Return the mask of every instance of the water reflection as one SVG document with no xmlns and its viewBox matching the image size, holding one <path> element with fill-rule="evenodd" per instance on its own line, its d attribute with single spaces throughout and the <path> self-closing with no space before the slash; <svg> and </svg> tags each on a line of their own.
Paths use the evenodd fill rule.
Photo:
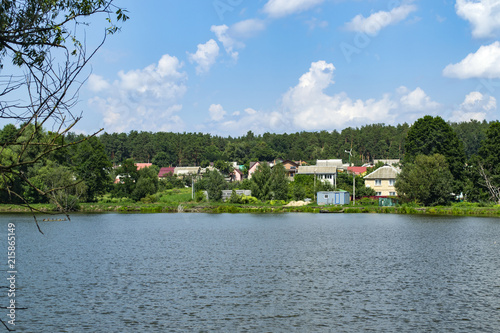
<svg viewBox="0 0 500 333">
<path fill-rule="evenodd" d="M 19 282 L 22 288 L 16 300 L 29 309 L 19 313 L 18 330 L 24 332 L 178 332 L 182 331 L 273 332 L 353 332 L 368 331 L 399 332 L 403 331 L 492 332 L 500 328 L 499 289 L 500 284 L 499 267 L 500 220 L 484 218 L 452 218 L 364 214 L 360 215 L 326 214 L 239 215 L 171 214 L 134 215 L 107 214 L 103 215 L 74 215 L 71 222 L 53 222 L 41 224 L 46 236 L 40 235 L 29 218 L 3 216 L 1 223 L 15 221 L 19 239 Z M 0 231 L 6 234 L 6 226 Z"/>
</svg>

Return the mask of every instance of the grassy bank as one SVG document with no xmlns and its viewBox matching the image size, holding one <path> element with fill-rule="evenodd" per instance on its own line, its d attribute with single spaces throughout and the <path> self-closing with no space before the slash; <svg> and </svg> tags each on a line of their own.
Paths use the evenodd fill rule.
<svg viewBox="0 0 500 333">
<path fill-rule="evenodd" d="M 469 206 L 463 207 L 451 206 L 441 207 L 410 207 L 406 206 L 390 207 L 380 207 L 371 205 L 367 206 L 319 206 L 312 204 L 306 206 L 296 207 L 288 207 L 281 205 L 272 205 L 264 203 L 247 205 L 224 203 L 214 203 L 178 202 L 139 203 L 112 202 L 102 203 L 82 203 L 78 212 L 87 213 L 119 212 L 150 213 L 175 213 L 179 212 L 192 213 L 289 213 L 293 212 L 312 213 L 332 213 L 365 214 L 375 213 L 380 214 L 403 214 L 465 216 L 496 216 L 500 217 L 500 207 L 496 206 L 486 207 Z M 0 213 L 30 213 L 29 208 L 13 205 L 0 205 Z M 45 212 L 51 212 L 54 206 L 47 204 L 39 204 L 33 206 L 38 210 Z"/>
<path fill-rule="evenodd" d="M 368 199 L 363 199 L 356 201 L 356 205 L 336 206 L 319 206 L 314 204 L 298 207 L 285 207 L 282 202 L 262 202 L 247 204 L 239 204 L 216 202 L 196 202 L 191 199 L 191 188 L 167 190 L 145 199 L 140 202 L 134 202 L 127 198 L 113 198 L 104 195 L 97 203 L 81 203 L 77 212 L 83 213 L 126 212 L 143 213 L 176 213 L 180 212 L 193 213 L 290 213 L 294 212 L 311 213 L 333 213 L 366 214 L 374 213 L 383 214 L 411 214 L 434 215 L 463 216 L 500 216 L 500 205 L 482 205 L 475 203 L 456 203 L 451 206 L 427 207 L 419 207 L 415 205 L 404 205 L 393 207 L 378 207 L 378 200 Z M 30 208 L 14 205 L 0 205 L 0 213 L 30 213 Z M 43 212 L 52 212 L 55 206 L 48 204 L 36 204 L 32 207 Z"/>
</svg>

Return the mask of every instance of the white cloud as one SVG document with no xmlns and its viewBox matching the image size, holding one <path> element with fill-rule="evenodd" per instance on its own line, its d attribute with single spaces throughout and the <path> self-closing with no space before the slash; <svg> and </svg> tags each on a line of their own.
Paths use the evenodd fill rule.
<svg viewBox="0 0 500 333">
<path fill-rule="evenodd" d="M 255 36 L 255 34 L 266 29 L 266 24 L 263 20 L 255 19 L 248 19 L 236 23 L 230 27 L 230 32 L 234 37 L 241 38 L 249 38 Z"/>
<path fill-rule="evenodd" d="M 380 11 L 373 14 L 366 18 L 362 14 L 358 15 L 345 25 L 348 30 L 352 31 L 365 33 L 372 36 L 377 35 L 380 30 L 390 25 L 395 24 L 407 18 L 409 14 L 417 10 L 417 6 L 410 4 L 402 4 L 402 5 L 393 9 L 389 12 L 385 11 Z"/>
<path fill-rule="evenodd" d="M 406 87 L 401 87 L 397 90 L 401 92 L 406 91 L 407 93 L 400 98 L 400 102 L 401 106 L 407 110 L 414 111 L 428 111 L 440 107 L 440 104 L 431 100 L 431 98 L 418 86 L 414 91 L 408 92 L 407 89 Z"/>
<path fill-rule="evenodd" d="M 177 113 L 183 108 L 179 101 L 187 91 L 185 83 L 187 79 L 186 73 L 180 71 L 183 65 L 175 56 L 164 55 L 157 64 L 150 65 L 143 69 L 139 69 L 126 72 L 118 72 L 118 79 L 111 83 L 107 82 L 103 78 L 96 76 L 93 81 L 89 81 L 90 88 L 99 93 L 95 97 L 89 100 L 89 104 L 103 114 L 103 124 L 106 131 L 117 132 L 122 132 L 131 130 L 164 131 L 168 130 L 177 131 L 184 126 Z"/>
<path fill-rule="evenodd" d="M 216 41 L 211 38 L 207 43 L 203 44 L 199 44 L 197 48 L 197 53 L 193 54 L 188 53 L 189 60 L 198 64 L 196 68 L 197 74 L 207 73 L 215 62 L 217 57 L 219 54 L 219 47 Z"/>
<path fill-rule="evenodd" d="M 325 0 L 270 0 L 264 5 L 263 11 L 272 17 L 281 17 L 300 12 L 310 9 L 322 3 Z"/>
<path fill-rule="evenodd" d="M 492 112 L 496 111 L 497 107 L 496 99 L 491 96 L 486 96 L 476 91 L 468 94 L 463 102 L 457 110 L 453 111 L 452 115 L 450 118 L 451 121 L 460 122 L 466 122 L 472 120 L 484 121 Z"/>
<path fill-rule="evenodd" d="M 462 79 L 477 78 L 500 78 L 500 42 L 497 41 L 487 46 L 481 46 L 476 53 L 471 53 L 464 59 L 460 63 L 448 65 L 443 71 L 443 76 Z"/>
<path fill-rule="evenodd" d="M 247 114 L 251 115 L 255 115 L 257 112 L 257 111 L 251 108 L 248 108 L 244 110 Z"/>
<path fill-rule="evenodd" d="M 217 121 L 221 121 L 224 117 L 226 115 L 226 111 L 224 111 L 223 107 L 219 104 L 212 104 L 209 108 L 209 113 L 212 120 Z"/>
<path fill-rule="evenodd" d="M 89 89 L 94 92 L 99 92 L 105 90 L 109 88 L 109 83 L 102 77 L 98 75 L 92 74 L 89 77 L 88 81 Z"/>
<path fill-rule="evenodd" d="M 500 31 L 500 1 L 496 0 L 476 0 L 472 1 L 468 0 L 457 0 L 455 7 L 457 15 L 470 22 L 472 26 L 472 35 L 476 38 L 494 37 L 496 32 Z"/>
<path fill-rule="evenodd" d="M 284 110 L 287 118 L 291 118 L 295 127 L 310 130 L 339 128 L 348 124 L 374 122 L 391 122 L 395 116 L 390 114 L 390 111 L 396 108 L 397 104 L 386 95 L 381 100 L 370 99 L 366 101 L 350 99 L 345 93 L 341 93 L 331 96 L 324 93 L 324 90 L 333 83 L 333 72 L 335 68 L 333 64 L 329 64 L 324 61 L 319 61 L 312 64 L 308 72 L 303 75 L 299 80 L 299 84 L 288 91 L 284 96 L 282 102 Z"/>
<path fill-rule="evenodd" d="M 310 20 L 304 22 L 309 26 L 310 31 L 311 30 L 313 30 L 317 28 L 317 27 L 321 28 L 325 28 L 328 27 L 328 22 L 326 21 L 321 21 L 316 18 L 313 18 Z"/>
<path fill-rule="evenodd" d="M 239 54 L 235 49 L 243 49 L 246 45 L 240 40 L 254 37 L 258 33 L 266 29 L 266 25 L 265 21 L 257 19 L 248 19 L 236 23 L 229 27 L 226 25 L 215 25 L 211 26 L 211 30 L 216 36 L 218 40 L 223 46 L 227 54 L 235 61 L 237 61 Z"/>
<path fill-rule="evenodd" d="M 227 54 L 231 56 L 235 62 L 238 58 L 238 52 L 233 50 L 236 48 L 243 48 L 244 44 L 238 41 L 232 37 L 228 34 L 229 27 L 227 25 L 223 25 L 217 26 L 213 25 L 210 30 L 215 34 L 217 38 L 223 45 Z"/>
<path fill-rule="evenodd" d="M 372 123 L 383 123 L 392 124 L 404 121 L 408 122 L 413 121 L 425 114 L 435 114 L 441 109 L 441 105 L 433 100 L 419 87 L 411 90 L 403 86 L 397 89 L 395 94 L 384 94 L 380 99 L 356 100 L 352 99 L 344 92 L 328 94 L 324 91 L 331 88 L 334 83 L 333 76 L 335 69 L 333 64 L 322 61 L 312 63 L 309 70 L 300 77 L 297 85 L 289 89 L 282 97 L 279 109 L 269 112 L 247 108 L 241 113 L 232 113 L 235 118 L 218 124 L 221 131 L 227 133 L 246 133 L 249 129 L 259 134 L 268 131 L 323 130 L 341 129 L 347 126 L 357 126 Z"/>
</svg>

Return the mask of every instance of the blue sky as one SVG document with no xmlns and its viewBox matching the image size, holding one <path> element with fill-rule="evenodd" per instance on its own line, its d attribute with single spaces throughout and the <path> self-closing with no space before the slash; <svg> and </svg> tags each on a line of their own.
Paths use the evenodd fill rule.
<svg viewBox="0 0 500 333">
<path fill-rule="evenodd" d="M 396 124 L 406 122 L 410 123 L 426 114 L 442 116 L 446 120 L 457 121 L 498 119 L 497 100 L 500 96 L 500 0 L 350 0 L 210 0 L 206 1 L 168 0 L 118 0 L 115 4 L 128 10 L 130 19 L 122 25 L 122 32 L 110 37 L 92 61 L 90 77 L 82 88 L 78 106 L 84 117 L 77 127 L 78 132 L 90 133 L 101 126 L 108 132 L 151 131 L 198 132 L 236 136 L 251 130 L 257 133 L 331 130 L 374 123 Z M 88 39 L 101 37 L 102 31 L 89 27 Z"/>
</svg>

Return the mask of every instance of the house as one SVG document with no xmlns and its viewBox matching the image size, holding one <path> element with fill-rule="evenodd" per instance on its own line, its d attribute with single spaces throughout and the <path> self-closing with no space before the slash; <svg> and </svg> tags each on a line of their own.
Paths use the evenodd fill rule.
<svg viewBox="0 0 500 333">
<path fill-rule="evenodd" d="M 244 174 L 237 168 L 235 168 L 230 174 L 230 181 L 242 181 L 243 179 Z"/>
<path fill-rule="evenodd" d="M 300 164 L 294 161 L 290 160 L 286 160 L 281 162 L 284 167 L 286 171 L 286 176 L 292 179 L 297 172 L 300 165 Z"/>
<path fill-rule="evenodd" d="M 160 178 L 166 177 L 170 174 L 171 176 L 174 175 L 175 167 L 161 167 L 158 176 Z"/>
<path fill-rule="evenodd" d="M 317 204 L 320 205 L 342 205 L 349 204 L 350 202 L 350 193 L 346 191 L 322 191 L 317 193 Z"/>
<path fill-rule="evenodd" d="M 299 166 L 298 170 L 297 175 L 315 175 L 319 180 L 330 183 L 332 186 L 336 186 L 337 168 L 334 166 L 319 166 L 315 165 L 311 166 L 307 166 L 303 165 L 304 166 Z"/>
<path fill-rule="evenodd" d="M 196 167 L 175 167 L 174 174 L 174 175 L 179 177 L 189 175 L 197 175 L 200 173 L 200 169 L 202 169 L 198 166 Z"/>
<path fill-rule="evenodd" d="M 365 175 L 367 171 L 367 167 L 348 167 L 347 169 L 349 173 L 354 173 L 356 175 Z"/>
<path fill-rule="evenodd" d="M 250 162 L 249 167 L 248 175 L 248 179 L 251 179 L 252 177 L 252 175 L 256 170 L 259 165 L 261 165 L 261 162 Z"/>
<path fill-rule="evenodd" d="M 395 188 L 395 183 L 397 175 L 401 172 L 399 171 L 401 170 L 389 165 L 384 166 L 379 168 L 373 172 L 368 175 L 364 177 L 365 181 L 365 186 L 373 188 L 375 191 L 377 196 L 397 196 L 397 192 Z"/>
</svg>

